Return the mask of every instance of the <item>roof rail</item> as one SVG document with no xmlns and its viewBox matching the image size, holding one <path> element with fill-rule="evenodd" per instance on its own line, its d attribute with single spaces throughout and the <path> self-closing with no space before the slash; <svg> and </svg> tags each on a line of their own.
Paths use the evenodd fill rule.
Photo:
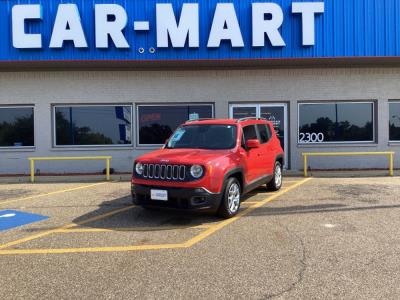
<svg viewBox="0 0 400 300">
<path fill-rule="evenodd" d="M 259 117 L 248 117 L 244 118 L 241 118 L 236 120 L 236 124 L 237 123 L 249 120 L 262 120 L 269 121 L 265 118 Z"/>
<path fill-rule="evenodd" d="M 187 123 L 199 121 L 214 120 L 216 119 L 214 118 L 197 118 L 199 119 L 187 120 L 186 123 Z"/>
</svg>

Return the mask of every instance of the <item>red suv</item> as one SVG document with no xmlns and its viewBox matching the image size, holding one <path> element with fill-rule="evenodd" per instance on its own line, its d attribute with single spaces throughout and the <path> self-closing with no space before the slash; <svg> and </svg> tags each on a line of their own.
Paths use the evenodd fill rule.
<svg viewBox="0 0 400 300">
<path fill-rule="evenodd" d="M 258 118 L 235 119 L 205 119 L 186 122 L 175 131 L 162 149 L 147 154 L 137 158 L 134 163 L 132 182 L 132 189 L 133 203 L 145 207 L 160 207 L 200 211 L 217 212 L 221 217 L 229 218 L 237 214 L 239 210 L 242 196 L 252 190 L 264 184 L 271 190 L 280 190 L 282 183 L 282 170 L 284 155 L 281 145 L 271 122 Z"/>
</svg>

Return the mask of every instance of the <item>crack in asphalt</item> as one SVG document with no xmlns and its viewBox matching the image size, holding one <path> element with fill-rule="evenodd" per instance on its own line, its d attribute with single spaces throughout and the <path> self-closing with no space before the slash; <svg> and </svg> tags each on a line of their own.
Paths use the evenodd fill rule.
<svg viewBox="0 0 400 300">
<path fill-rule="evenodd" d="M 300 267 L 300 268 L 296 275 L 297 279 L 293 282 L 285 289 L 276 293 L 271 294 L 267 294 L 264 299 L 272 299 L 281 296 L 286 293 L 288 293 L 295 289 L 303 280 L 305 271 L 306 271 L 307 266 L 307 262 L 306 264 L 307 258 L 305 244 L 302 238 L 298 235 L 292 231 L 285 225 L 284 225 L 279 222 L 278 222 L 281 227 L 285 228 L 285 229 L 289 235 L 293 237 L 299 242 L 301 251 L 301 257 L 299 261 Z"/>
</svg>

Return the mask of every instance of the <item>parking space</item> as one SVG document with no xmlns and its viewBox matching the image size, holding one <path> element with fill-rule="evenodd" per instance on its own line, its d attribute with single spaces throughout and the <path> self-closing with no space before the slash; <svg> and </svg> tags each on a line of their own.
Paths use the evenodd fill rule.
<svg viewBox="0 0 400 300">
<path fill-rule="evenodd" d="M 294 180 L 287 182 L 283 190 L 274 194 L 269 194 L 261 190 L 256 191 L 248 196 L 238 217 L 230 220 L 224 221 L 212 216 L 182 216 L 182 213 L 148 210 L 136 207 L 130 203 L 129 186 L 125 183 L 116 182 L 104 184 L 81 185 L 55 191 L 38 194 L 34 194 L 38 187 L 31 185 L 22 185 L 20 188 L 34 195 L 23 198 L 11 199 L 5 199 L 0 202 L 0 206 L 18 208 L 17 203 L 26 203 L 20 208 L 50 217 L 48 221 L 26 227 L 20 230 L 18 239 L 10 240 L 11 237 L 15 237 L 15 232 L 10 232 L 1 236 L 0 255 L 73 253 L 84 252 L 106 252 L 137 251 L 180 248 L 188 248 L 263 204 L 296 187 L 308 180 Z"/>
<path fill-rule="evenodd" d="M 2 294 L 12 298 L 83 298 L 162 298 L 283 298 L 399 298 L 400 292 L 397 282 L 400 278 L 399 260 L 400 240 L 397 228 L 400 224 L 398 198 L 400 187 L 398 178 L 316 178 L 312 179 L 288 178 L 280 192 L 270 193 L 261 188 L 248 195 L 237 218 L 226 220 L 204 215 L 190 215 L 177 212 L 147 210 L 131 205 L 129 182 L 119 182 L 88 184 L 27 184 L 1 185 L 0 212 L 12 218 L 10 211 L 36 214 L 44 218 L 22 226 L 0 232 L 0 282 Z"/>
</svg>

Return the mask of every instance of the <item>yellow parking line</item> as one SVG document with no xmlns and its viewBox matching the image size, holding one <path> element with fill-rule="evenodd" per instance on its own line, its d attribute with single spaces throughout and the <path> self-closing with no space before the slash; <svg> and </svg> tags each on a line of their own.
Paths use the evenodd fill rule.
<svg viewBox="0 0 400 300">
<path fill-rule="evenodd" d="M 132 232 L 136 231 L 136 232 L 159 231 L 173 230 L 192 229 L 207 229 L 211 227 L 213 225 L 209 225 L 203 224 L 202 225 L 190 226 L 160 226 L 144 227 L 110 228 L 84 228 L 60 229 L 55 232 L 60 233 L 86 233 L 90 232 L 94 233 L 99 232 L 119 232 L 117 231 L 126 232 Z"/>
<path fill-rule="evenodd" d="M 310 180 L 306 180 L 312 178 L 307 178 L 293 185 L 289 188 L 280 191 L 276 193 L 262 201 L 254 204 L 240 213 L 236 216 L 230 219 L 221 222 L 207 230 L 206 230 L 193 238 L 184 243 L 187 247 L 191 247 L 196 244 L 205 239 L 211 235 L 244 216 L 267 203 L 272 201 L 284 194 L 297 187 L 309 181 Z"/>
<path fill-rule="evenodd" d="M 75 248 L 43 249 L 20 249 L 0 250 L 0 255 L 12 255 L 35 254 L 54 254 L 77 253 L 111 252 L 121 252 L 147 250 L 175 249 L 180 248 L 189 248 L 200 242 L 223 228 L 267 203 L 272 201 L 293 189 L 313 179 L 311 177 L 298 182 L 289 188 L 280 191 L 274 194 L 260 202 L 255 203 L 241 212 L 236 216 L 211 226 L 208 229 L 189 240 L 183 243 L 177 244 L 168 244 L 128 246 L 108 247 Z M 97 220 L 102 219 L 109 216 L 129 209 L 134 206 L 129 207 L 110 212 L 106 214 L 94 217 L 76 224 L 71 224 L 33 236 L 6 244 L 0 246 L 0 249 L 2 249 L 50 234 L 57 231 L 74 227 L 78 225 L 82 225 Z"/>
<path fill-rule="evenodd" d="M 244 205 L 252 205 L 260 202 L 264 200 L 259 200 L 261 201 L 245 201 L 241 203 L 242 207 Z"/>
<path fill-rule="evenodd" d="M 47 193 L 36 195 L 20 198 L 9 200 L 4 201 L 0 201 L 0 206 L 6 204 L 22 201 L 30 200 L 44 197 L 58 194 L 85 189 L 101 185 L 108 183 L 109 182 L 100 182 L 102 183 L 98 183 L 87 185 L 81 186 L 73 188 L 65 189 Z"/>
<path fill-rule="evenodd" d="M 13 255 L 36 254 L 56 254 L 79 253 L 107 252 L 125 252 L 132 251 L 155 250 L 169 249 L 184 248 L 188 247 L 183 243 L 181 244 L 165 244 L 145 245 L 110 247 L 85 248 L 70 248 L 48 249 L 29 249 L 7 250 L 0 250 L 0 255 Z"/>
<path fill-rule="evenodd" d="M 86 220 L 79 222 L 70 224 L 54 229 L 46 231 L 33 235 L 13 241 L 2 245 L 0 245 L 0 249 L 4 249 L 13 246 L 29 241 L 33 240 L 58 232 L 59 230 L 72 228 L 79 225 L 83 225 L 88 223 L 91 222 L 103 219 L 108 217 L 128 210 L 134 207 L 136 207 L 132 205 L 120 209 L 114 210 L 104 214 L 90 218 Z"/>
</svg>

